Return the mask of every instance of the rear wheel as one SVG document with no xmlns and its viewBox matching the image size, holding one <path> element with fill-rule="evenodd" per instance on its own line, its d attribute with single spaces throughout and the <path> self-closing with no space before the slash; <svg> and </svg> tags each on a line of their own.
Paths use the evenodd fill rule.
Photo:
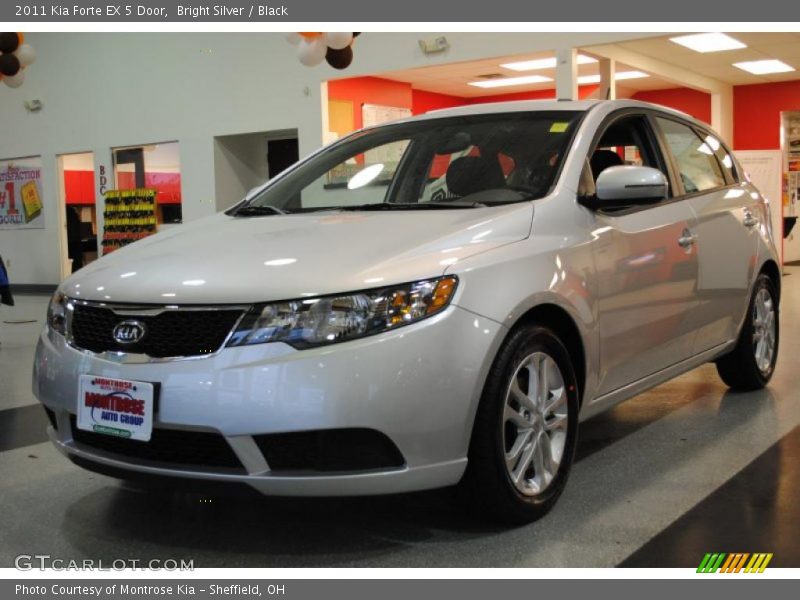
<svg viewBox="0 0 800 600">
<path fill-rule="evenodd" d="M 779 331 L 779 322 L 778 299 L 775 287 L 770 278 L 763 274 L 756 281 L 745 321 L 736 345 L 732 351 L 716 361 L 717 370 L 722 380 L 732 389 L 746 391 L 760 389 L 767 385 L 773 374 L 778 353 Z"/>
<path fill-rule="evenodd" d="M 570 355 L 555 333 L 541 326 L 524 326 L 512 332 L 498 354 L 488 377 L 476 418 L 470 450 L 469 463 L 462 487 L 470 504 L 484 516 L 510 523 L 524 523 L 538 519 L 550 510 L 564 489 L 574 454 L 577 437 L 578 389 Z"/>
</svg>

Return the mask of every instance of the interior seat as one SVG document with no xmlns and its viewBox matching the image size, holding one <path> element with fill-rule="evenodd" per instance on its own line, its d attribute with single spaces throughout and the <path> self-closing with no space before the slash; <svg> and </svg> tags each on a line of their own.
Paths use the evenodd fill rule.
<svg viewBox="0 0 800 600">
<path fill-rule="evenodd" d="M 456 159 L 449 166 L 446 173 L 446 182 L 449 193 L 458 197 L 462 197 L 492 189 L 506 188 L 506 180 L 498 160 L 494 158 L 475 156 L 465 156 Z"/>
<path fill-rule="evenodd" d="M 596 181 L 600 173 L 606 169 L 613 166 L 619 166 L 624 165 L 623 159 L 614 151 L 603 149 L 597 149 L 593 154 L 590 161 L 591 170 L 595 181 Z"/>
</svg>

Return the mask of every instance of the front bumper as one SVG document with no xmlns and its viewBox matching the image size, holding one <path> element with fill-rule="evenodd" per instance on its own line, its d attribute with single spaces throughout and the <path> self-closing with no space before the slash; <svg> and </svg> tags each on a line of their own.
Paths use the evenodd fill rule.
<svg viewBox="0 0 800 600">
<path fill-rule="evenodd" d="M 299 351 L 281 343 L 227 349 L 205 358 L 124 365 L 69 346 L 61 335 L 43 331 L 37 347 L 33 384 L 35 396 L 53 412 L 58 426 L 48 431 L 56 447 L 68 456 L 136 474 L 244 483 L 265 494 L 306 496 L 384 494 L 455 485 L 463 474 L 474 414 L 486 374 L 503 335 L 503 326 L 453 305 L 439 315 L 393 332 L 325 347 Z M 76 413 L 79 375 L 86 373 L 108 377 L 160 383 L 159 408 L 154 417 L 154 429 L 212 432 L 223 436 L 243 467 L 240 472 L 122 456 L 75 441 L 70 416 Z M 272 470 L 252 437 L 267 434 L 362 427 L 386 434 L 403 456 L 404 465 L 387 469 L 348 472 L 282 471 Z"/>
</svg>

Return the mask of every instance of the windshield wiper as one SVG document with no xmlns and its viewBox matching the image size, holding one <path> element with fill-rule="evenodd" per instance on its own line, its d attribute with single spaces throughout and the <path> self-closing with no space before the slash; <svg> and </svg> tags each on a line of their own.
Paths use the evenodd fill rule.
<svg viewBox="0 0 800 600">
<path fill-rule="evenodd" d="M 276 207 L 268 205 L 246 205 L 236 210 L 233 214 L 233 216 L 253 216 L 276 215 L 281 215 L 288 214 L 286 211 Z"/>
<path fill-rule="evenodd" d="M 459 209 L 465 209 L 486 207 L 486 205 L 478 202 L 466 204 L 462 204 L 446 202 L 395 203 L 380 202 L 382 203 L 375 203 L 347 206 L 326 207 L 326 210 L 361 211 L 383 211 L 394 210 Z"/>
</svg>

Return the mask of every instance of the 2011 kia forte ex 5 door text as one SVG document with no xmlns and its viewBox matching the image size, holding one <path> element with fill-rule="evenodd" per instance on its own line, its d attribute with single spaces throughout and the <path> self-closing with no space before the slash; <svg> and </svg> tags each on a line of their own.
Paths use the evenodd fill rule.
<svg viewBox="0 0 800 600">
<path fill-rule="evenodd" d="M 741 391 L 764 387 L 772 376 L 777 356 L 780 276 L 766 199 L 750 184 L 727 145 L 705 125 L 681 113 L 633 101 L 545 101 L 460 107 L 359 131 L 301 161 L 224 213 L 194 221 L 112 253 L 65 280 L 53 298 L 35 358 L 34 391 L 50 417 L 49 435 L 59 450 L 82 467 L 126 478 L 163 477 L 244 484 L 268 495 L 380 495 L 460 484 L 464 499 L 499 519 L 520 523 L 545 515 L 565 488 L 581 421 L 643 391 L 711 360 L 726 384 Z"/>
</svg>

